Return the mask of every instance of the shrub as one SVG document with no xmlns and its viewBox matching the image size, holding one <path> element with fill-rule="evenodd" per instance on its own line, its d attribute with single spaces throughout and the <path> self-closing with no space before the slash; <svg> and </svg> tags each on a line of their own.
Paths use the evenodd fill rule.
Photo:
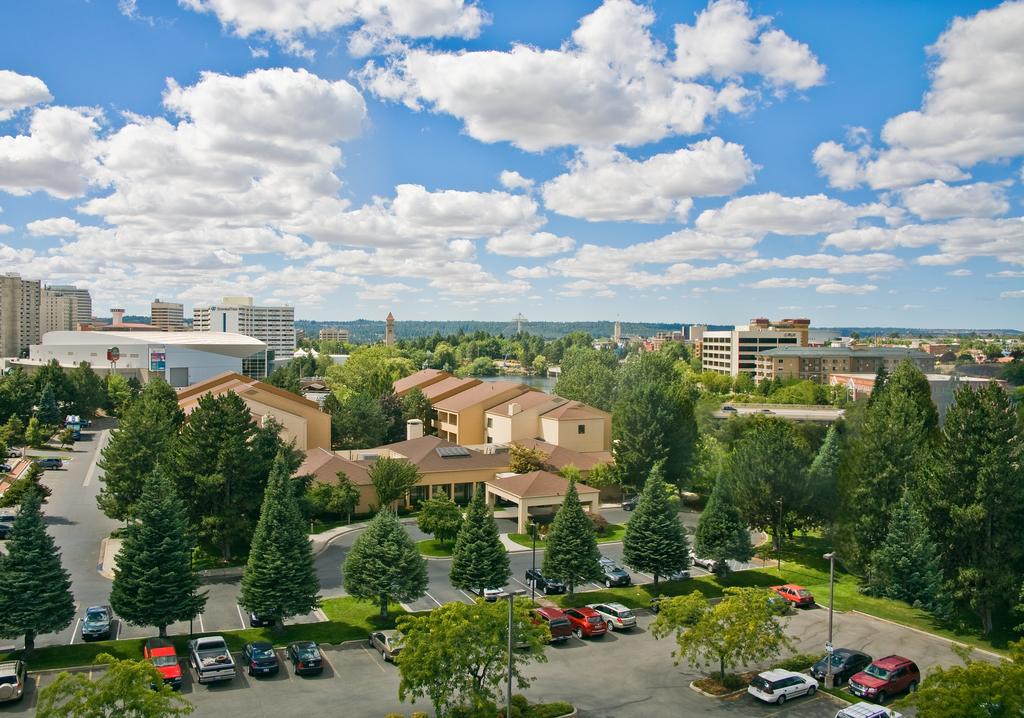
<svg viewBox="0 0 1024 718">
<path fill-rule="evenodd" d="M 605 517 L 599 514 L 589 513 L 587 514 L 593 526 L 595 534 L 600 537 L 606 535 L 608 532 L 609 523 Z"/>
<path fill-rule="evenodd" d="M 793 671 L 803 671 L 810 667 L 822 657 L 817 654 L 798 654 L 772 665 L 772 668 Z"/>
</svg>

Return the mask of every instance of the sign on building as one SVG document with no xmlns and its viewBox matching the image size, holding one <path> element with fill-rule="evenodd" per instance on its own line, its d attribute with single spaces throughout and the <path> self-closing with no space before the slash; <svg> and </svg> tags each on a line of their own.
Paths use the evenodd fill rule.
<svg viewBox="0 0 1024 718">
<path fill-rule="evenodd" d="M 150 347 L 150 359 L 149 364 L 150 371 L 159 372 L 165 372 L 166 366 L 166 347 Z"/>
</svg>

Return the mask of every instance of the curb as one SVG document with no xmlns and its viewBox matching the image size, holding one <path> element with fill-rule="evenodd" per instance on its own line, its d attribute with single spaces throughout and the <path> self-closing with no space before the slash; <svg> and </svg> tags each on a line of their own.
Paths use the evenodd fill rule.
<svg viewBox="0 0 1024 718">
<path fill-rule="evenodd" d="M 856 610 L 850 610 L 849 613 L 858 615 L 916 632 L 917 633 L 938 640 L 950 643 L 997 659 L 1001 661 L 1010 659 L 1006 656 L 983 649 L 949 638 L 901 623 L 882 618 Z"/>
<path fill-rule="evenodd" d="M 311 535 L 310 539 L 314 544 L 313 552 L 314 558 L 324 552 L 334 540 L 349 533 L 366 528 L 369 522 L 360 522 L 335 529 L 336 533 L 325 539 L 318 546 Z M 401 525 L 412 525 L 416 523 L 416 519 L 400 519 Z"/>
<path fill-rule="evenodd" d="M 716 694 L 709 693 L 696 686 L 696 681 L 693 681 L 688 684 L 690 689 L 706 697 L 714 699 L 726 699 L 746 692 L 745 688 L 718 695 Z"/>
</svg>

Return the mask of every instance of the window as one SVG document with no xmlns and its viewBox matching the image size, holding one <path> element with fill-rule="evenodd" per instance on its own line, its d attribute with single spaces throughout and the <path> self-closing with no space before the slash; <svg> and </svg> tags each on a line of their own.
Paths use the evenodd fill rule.
<svg viewBox="0 0 1024 718">
<path fill-rule="evenodd" d="M 586 433 L 586 428 L 585 424 L 579 424 L 577 430 L 579 435 L 582 435 Z"/>
<path fill-rule="evenodd" d="M 488 417 L 486 421 L 486 427 L 489 428 L 493 428 L 493 419 L 492 417 Z"/>
</svg>

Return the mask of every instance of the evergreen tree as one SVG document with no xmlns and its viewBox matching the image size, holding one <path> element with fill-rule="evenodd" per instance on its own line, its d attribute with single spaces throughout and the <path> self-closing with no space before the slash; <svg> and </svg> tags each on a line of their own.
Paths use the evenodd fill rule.
<svg viewBox="0 0 1024 718">
<path fill-rule="evenodd" d="M 749 561 L 754 553 L 748 528 L 735 505 L 724 481 L 718 481 L 699 519 L 694 541 L 694 549 L 699 556 L 711 559 L 716 562 L 716 573 L 723 577 L 729 569 L 727 561 L 732 560 L 743 562 Z"/>
<path fill-rule="evenodd" d="M 841 462 L 842 441 L 836 424 L 832 424 L 829 428 L 824 440 L 808 470 L 807 479 L 807 488 L 810 493 L 809 508 L 807 518 L 809 523 L 808 527 L 830 524 L 838 509 L 838 479 Z"/>
<path fill-rule="evenodd" d="M 18 415 L 12 413 L 9 417 L 4 425 L 0 429 L 0 433 L 8 447 L 20 444 L 24 441 L 25 426 Z"/>
<path fill-rule="evenodd" d="M 862 425 L 844 455 L 839 480 L 840 507 L 837 537 L 840 552 L 848 563 L 859 569 L 866 568 L 870 553 L 877 545 L 878 538 L 886 533 L 888 516 L 892 506 L 899 501 L 904 489 L 913 482 L 936 439 L 938 418 L 927 380 L 917 367 L 908 360 L 901 363 L 885 381 L 884 387 L 865 412 Z"/>
<path fill-rule="evenodd" d="M 23 499 L 6 546 L 7 555 L 0 558 L 0 638 L 15 638 L 24 634 L 25 651 L 32 652 L 37 635 L 60 631 L 70 625 L 75 616 L 75 604 L 71 589 L 70 575 L 62 566 L 60 554 L 53 539 L 46 531 L 39 494 L 29 490 Z"/>
<path fill-rule="evenodd" d="M 397 397 L 393 391 L 390 390 L 381 395 L 379 401 L 382 415 L 384 416 L 386 425 L 383 443 L 388 444 L 406 440 L 406 428 L 402 400 Z"/>
<path fill-rule="evenodd" d="M 167 637 L 167 626 L 177 621 L 190 620 L 202 612 L 207 599 L 206 592 L 199 593 L 200 581 L 191 566 L 192 542 L 184 506 L 170 477 L 158 467 L 145 479 L 141 497 L 137 505 L 137 522 L 128 525 L 117 559 L 110 596 L 111 607 L 122 619 L 135 626 L 156 626 L 161 637 Z"/>
<path fill-rule="evenodd" d="M 39 404 L 39 398 L 48 384 L 51 388 L 58 404 L 63 402 L 70 403 L 72 399 L 70 386 L 67 375 L 56 359 L 52 359 L 42 366 L 33 374 L 31 378 L 35 391 L 34 399 L 36 404 Z"/>
<path fill-rule="evenodd" d="M 952 604 L 943 587 L 943 577 L 939 553 L 931 538 L 925 518 L 911 500 L 909 491 L 905 491 L 900 501 L 891 508 L 886 539 L 872 552 L 864 589 L 869 594 L 903 601 L 931 612 L 944 620 L 952 615 Z"/>
<path fill-rule="evenodd" d="M 937 543 L 948 585 L 955 597 L 969 604 L 979 615 L 985 634 L 991 632 L 993 611 L 1009 606 L 1024 569 L 1024 544 L 1021 539 L 1024 522 L 1024 439 L 1018 427 L 1013 407 L 1004 390 L 993 382 L 982 389 L 960 388 L 947 414 L 933 459 L 926 464 L 915 498 L 927 516 L 930 533 Z"/>
<path fill-rule="evenodd" d="M 88 362 L 82 361 L 79 365 L 68 372 L 68 380 L 74 413 L 86 418 L 95 416 L 96 411 L 106 404 L 105 384 L 93 370 Z"/>
<path fill-rule="evenodd" d="M 570 481 L 568 490 L 548 533 L 543 564 L 544 575 L 559 579 L 567 584 L 570 597 L 574 593 L 577 583 L 600 580 L 603 572 L 598 562 L 599 556 L 593 524 L 583 508 L 574 482 Z"/>
<path fill-rule="evenodd" d="M 6 421 L 8 417 L 18 417 L 23 421 L 27 421 L 36 403 L 37 393 L 33 381 L 20 366 L 16 366 L 8 371 L 6 375 L 0 376 L 0 420 Z"/>
<path fill-rule="evenodd" d="M 37 417 L 31 417 L 29 421 L 28 425 L 25 431 L 25 442 L 30 446 L 36 448 L 44 447 L 49 437 L 49 433 Z"/>
<path fill-rule="evenodd" d="M 511 575 L 509 557 L 500 539 L 493 513 L 486 503 L 483 490 L 478 489 L 469 504 L 455 543 L 449 577 L 453 586 L 466 590 L 479 590 L 504 587 Z"/>
<path fill-rule="evenodd" d="M 314 564 L 311 544 L 290 479 L 291 472 L 285 458 L 281 456 L 275 461 L 264 495 L 261 513 L 253 537 L 247 564 L 242 578 L 239 605 L 259 615 L 271 616 L 277 621 L 311 612 L 319 603 L 319 583 Z"/>
<path fill-rule="evenodd" d="M 116 417 L 122 417 L 125 411 L 133 398 L 132 392 L 127 380 L 123 375 L 116 373 L 112 373 L 107 375 L 105 382 L 106 405 L 106 409 L 109 414 Z"/>
<path fill-rule="evenodd" d="M 388 603 L 398 601 L 411 601 L 421 597 L 426 593 L 428 582 L 426 562 L 394 512 L 384 509 L 377 514 L 357 539 L 347 556 L 342 568 L 343 580 L 345 591 L 355 598 L 379 602 L 381 616 L 387 616 Z"/>
<path fill-rule="evenodd" d="M 0 497 L 0 507 L 10 507 L 20 505 L 26 493 L 33 491 L 37 493 L 40 499 L 41 503 L 45 503 L 52 493 L 51 488 L 41 482 L 44 472 L 38 463 L 34 462 L 17 480 L 13 481 L 6 491 Z"/>
<path fill-rule="evenodd" d="M 50 384 L 46 384 L 41 392 L 36 412 L 36 416 L 42 424 L 49 426 L 55 426 L 61 423 L 62 418 L 55 394 L 54 387 Z"/>
<path fill-rule="evenodd" d="M 337 413 L 332 413 L 333 421 L 335 422 L 339 448 L 346 449 L 371 448 L 386 443 L 388 428 L 388 419 L 384 414 L 378 396 L 366 393 L 350 392 L 338 402 Z"/>
<path fill-rule="evenodd" d="M 408 420 L 417 419 L 423 422 L 424 435 L 433 435 L 437 432 L 433 425 L 434 412 L 430 402 L 420 388 L 415 387 L 402 397 L 403 420 L 407 422 Z"/>
<path fill-rule="evenodd" d="M 678 518 L 678 513 L 670 501 L 659 463 L 655 466 L 644 484 L 636 510 L 627 525 L 623 545 L 624 563 L 637 571 L 652 574 L 654 579 L 654 590 L 657 591 L 659 578 L 685 569 L 689 566 L 688 545 L 685 532 Z"/>
<path fill-rule="evenodd" d="M 875 403 L 883 394 L 885 390 L 889 374 L 883 362 L 878 368 L 872 390 L 868 397 L 867 402 L 869 406 Z"/>
<path fill-rule="evenodd" d="M 158 462 L 166 455 L 184 420 L 174 389 L 160 378 L 154 378 L 145 387 L 138 399 L 127 404 L 121 417 L 118 429 L 112 433 L 109 442 L 103 450 L 98 466 L 103 469 L 102 484 L 96 503 L 106 516 L 114 520 L 127 521 L 136 516 L 136 507 L 141 496 L 146 477 L 152 474 Z"/>
</svg>

